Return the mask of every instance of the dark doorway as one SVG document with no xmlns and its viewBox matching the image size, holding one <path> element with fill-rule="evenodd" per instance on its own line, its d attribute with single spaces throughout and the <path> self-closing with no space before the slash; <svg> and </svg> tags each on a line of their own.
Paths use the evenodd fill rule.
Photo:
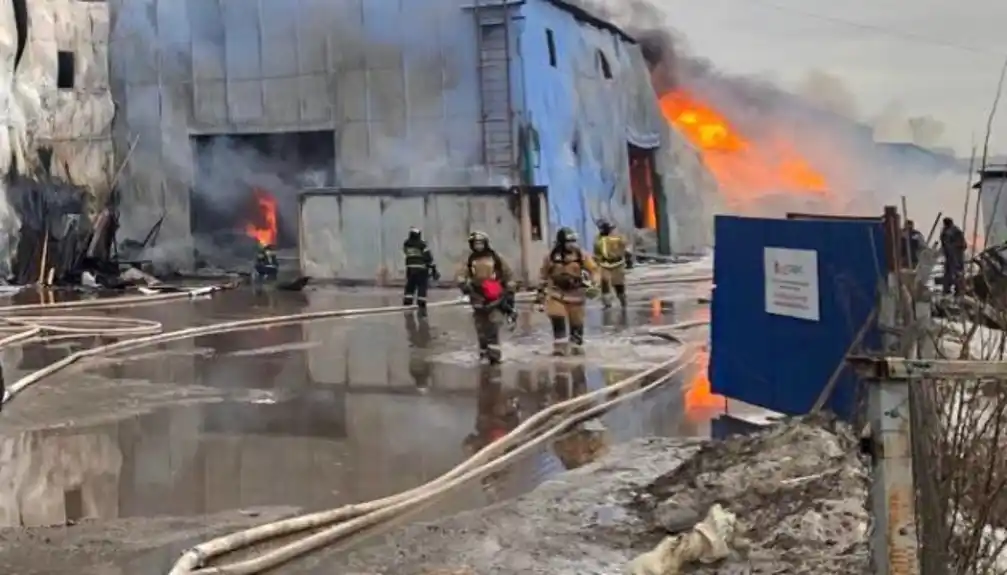
<svg viewBox="0 0 1007 575">
<path fill-rule="evenodd" d="M 654 150 L 628 145 L 629 156 L 630 182 L 633 199 L 634 226 L 637 231 L 637 236 L 642 241 L 645 252 L 660 253 L 667 251 L 667 210 L 657 172 Z"/>
<path fill-rule="evenodd" d="M 333 186 L 335 143 L 333 131 L 313 131 L 264 134 L 201 135 L 192 137 L 195 173 L 190 206 L 191 229 L 195 240 L 197 265 L 230 268 L 247 265 L 258 243 L 271 243 L 281 251 L 296 249 L 298 234 L 298 194 L 303 188 Z"/>
</svg>

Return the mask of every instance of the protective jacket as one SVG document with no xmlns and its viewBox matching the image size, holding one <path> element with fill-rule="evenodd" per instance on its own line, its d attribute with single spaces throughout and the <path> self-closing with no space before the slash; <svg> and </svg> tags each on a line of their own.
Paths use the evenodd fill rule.
<svg viewBox="0 0 1007 575">
<path fill-rule="evenodd" d="M 461 267 L 456 277 L 459 287 L 469 296 L 472 307 L 482 307 L 496 302 L 488 301 L 484 294 L 482 286 L 484 282 L 489 281 L 498 282 L 502 288 L 508 292 L 513 292 L 516 287 L 512 271 L 508 264 L 492 249 L 487 249 L 480 252 L 472 252 L 465 263 Z"/>
<path fill-rule="evenodd" d="M 405 265 L 407 270 L 422 270 L 430 272 L 432 275 L 436 275 L 436 266 L 431 252 L 425 240 L 421 239 L 411 239 L 404 240 L 403 251 L 405 259 Z"/>
<path fill-rule="evenodd" d="M 601 234 L 595 239 L 594 250 L 594 256 L 598 265 L 605 269 L 626 268 L 629 261 L 630 254 L 623 236 L 616 234 Z"/>
<path fill-rule="evenodd" d="M 586 290 L 593 283 L 597 283 L 598 269 L 592 257 L 579 248 L 573 250 L 569 250 L 558 247 L 544 258 L 540 271 L 540 282 L 539 291 L 546 296 L 571 303 L 582 302 L 586 299 Z"/>
</svg>

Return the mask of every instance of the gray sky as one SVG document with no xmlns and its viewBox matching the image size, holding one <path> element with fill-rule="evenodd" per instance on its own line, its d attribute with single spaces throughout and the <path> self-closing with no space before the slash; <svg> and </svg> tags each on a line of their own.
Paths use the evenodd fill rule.
<svg viewBox="0 0 1007 575">
<path fill-rule="evenodd" d="M 690 52 L 708 58 L 725 71 L 768 76 L 791 90 L 799 85 L 815 69 L 838 77 L 855 96 L 857 108 L 864 117 L 874 117 L 894 102 L 905 117 L 930 115 L 947 125 L 941 144 L 954 147 L 961 155 L 967 155 L 974 134 L 980 145 L 1007 46 L 1007 0 L 811 0 L 653 0 L 667 9 L 671 23 L 686 39 Z M 1007 93 L 993 129 L 993 149 L 999 153 L 1007 152 Z"/>
</svg>

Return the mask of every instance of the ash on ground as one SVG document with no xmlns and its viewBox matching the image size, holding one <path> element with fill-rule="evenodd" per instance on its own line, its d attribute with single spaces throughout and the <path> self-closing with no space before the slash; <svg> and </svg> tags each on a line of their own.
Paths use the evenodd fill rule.
<svg viewBox="0 0 1007 575">
<path fill-rule="evenodd" d="M 605 574 L 624 573 L 628 562 L 670 533 L 689 529 L 716 502 L 739 517 L 751 546 L 718 564 L 691 568 L 689 573 L 863 573 L 868 566 L 867 535 L 868 470 L 850 428 L 830 421 L 787 421 L 757 435 L 717 441 L 650 438 L 617 446 L 601 460 L 547 482 L 524 497 L 430 523 L 408 527 L 351 554 L 326 552 L 289 567 L 291 573 L 307 575 L 338 567 L 341 572 L 389 575 L 428 575 L 436 573 L 456 573 L 468 575 Z"/>
</svg>

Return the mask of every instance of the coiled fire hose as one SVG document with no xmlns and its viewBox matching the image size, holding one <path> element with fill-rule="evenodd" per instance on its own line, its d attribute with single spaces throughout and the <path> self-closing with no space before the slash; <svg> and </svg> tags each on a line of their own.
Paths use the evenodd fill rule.
<svg viewBox="0 0 1007 575">
<path fill-rule="evenodd" d="M 219 291 L 221 287 L 214 286 L 169 293 L 49 303 L 14 305 L 0 308 L 0 332 L 16 331 L 0 340 L 0 350 L 12 345 L 90 337 L 133 338 L 158 334 L 162 332 L 162 323 L 150 320 L 109 316 L 20 315 L 24 312 L 79 309 L 123 308 L 185 300 Z M 21 388 L 6 389 L 0 394 L 0 404 L 6 404 Z"/>
<path fill-rule="evenodd" d="M 185 300 L 212 293 L 222 288 L 214 286 L 184 291 L 159 294 L 47 303 L 14 305 L 0 308 L 0 332 L 16 331 L 16 333 L 0 339 L 0 349 L 16 343 L 26 343 L 36 341 L 50 341 L 94 336 L 109 337 L 135 337 L 160 333 L 163 327 L 160 322 L 140 319 L 109 316 L 88 316 L 20 315 L 33 310 L 39 312 L 57 310 L 120 308 Z"/>
<path fill-rule="evenodd" d="M 263 572 L 361 531 L 375 526 L 445 494 L 450 490 L 503 468 L 581 421 L 595 417 L 616 405 L 667 384 L 676 375 L 688 366 L 698 347 L 688 346 L 675 358 L 603 388 L 553 405 L 537 413 L 510 432 L 442 476 L 426 484 L 390 497 L 287 519 L 255 527 L 203 543 L 185 552 L 168 575 L 251 575 Z M 254 558 L 223 566 L 202 568 L 212 559 L 270 539 L 292 535 L 321 527 L 326 529 Z M 651 376 L 654 380 L 631 391 L 626 391 Z M 596 405 L 591 405 L 597 398 L 606 398 L 613 395 L 617 396 Z M 552 422 L 554 417 L 566 415 L 562 420 Z M 688 321 L 683 327 L 697 325 Z"/>
</svg>

